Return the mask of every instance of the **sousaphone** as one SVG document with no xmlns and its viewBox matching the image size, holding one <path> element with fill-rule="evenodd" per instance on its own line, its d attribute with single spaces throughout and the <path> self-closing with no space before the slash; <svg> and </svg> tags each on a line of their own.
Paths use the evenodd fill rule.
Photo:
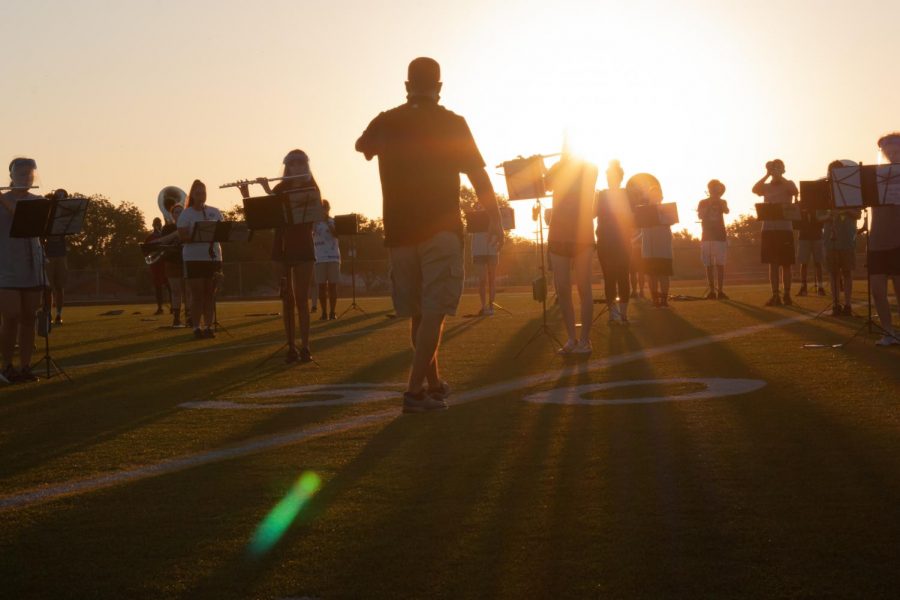
<svg viewBox="0 0 900 600">
<path fill-rule="evenodd" d="M 158 193 L 158 205 L 161 212 L 166 223 L 175 223 L 175 220 L 169 209 L 165 208 L 167 203 L 171 206 L 178 205 L 184 207 L 187 196 L 186 192 L 177 186 L 166 186 Z"/>
</svg>

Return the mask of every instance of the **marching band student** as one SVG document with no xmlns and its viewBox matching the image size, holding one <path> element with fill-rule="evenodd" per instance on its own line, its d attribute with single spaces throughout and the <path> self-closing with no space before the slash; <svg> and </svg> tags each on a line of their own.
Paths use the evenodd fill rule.
<svg viewBox="0 0 900 600">
<path fill-rule="evenodd" d="M 164 289 L 168 287 L 168 283 L 165 270 L 165 263 L 163 258 L 150 265 L 151 280 L 154 287 L 157 309 L 154 315 L 163 315 Z M 145 240 L 145 244 L 153 243 L 163 237 L 162 230 L 162 221 L 159 217 L 155 217 L 152 223 L 152 231 Z"/>
<path fill-rule="evenodd" d="M 496 293 L 496 270 L 499 260 L 499 245 L 491 240 L 490 235 L 485 231 L 472 233 L 471 242 L 472 263 L 478 267 L 479 283 L 479 295 L 481 303 L 480 316 L 492 316 L 494 312 L 494 304 Z M 485 211 L 481 205 L 477 205 L 475 210 L 481 212 Z"/>
<path fill-rule="evenodd" d="M 702 224 L 701 247 L 701 258 L 706 270 L 709 291 L 706 299 L 728 299 L 723 291 L 723 287 L 727 250 L 727 237 L 724 219 L 724 215 L 730 213 L 727 201 L 722 198 L 726 188 L 719 180 L 714 179 L 709 182 L 707 187 L 709 197 L 698 204 L 697 211 Z"/>
<path fill-rule="evenodd" d="M 37 377 L 31 370 L 30 364 L 34 346 L 35 330 L 35 316 L 41 300 L 41 292 L 44 288 L 43 265 L 44 255 L 38 238 L 13 238 L 9 236 L 16 204 L 40 199 L 27 190 L 33 185 L 37 167 L 35 160 L 28 158 L 16 158 L 9 163 L 10 187 L 17 188 L 0 195 L 0 321 L 0 355 L 3 361 L 2 378 L 11 383 L 37 381 Z M 13 367 L 13 354 L 17 341 L 19 347 L 20 369 Z"/>
<path fill-rule="evenodd" d="M 593 300 L 591 283 L 593 250 L 595 246 L 592 210 L 598 171 L 594 165 L 564 154 L 560 160 L 551 167 L 545 178 L 545 187 L 553 192 L 553 209 L 548 234 L 548 244 L 557 297 L 569 339 L 559 351 L 561 355 L 577 354 L 586 356 L 592 352 L 590 334 L 593 317 Z M 579 338 L 576 329 L 572 290 L 572 275 L 573 271 L 581 307 L 581 330 Z"/>
<path fill-rule="evenodd" d="M 641 229 L 641 238 L 642 244 L 641 251 L 643 270 L 648 277 L 651 295 L 655 307 L 662 308 L 669 308 L 668 299 L 670 284 L 670 278 L 673 273 L 673 252 L 671 226 L 667 225 L 658 225 Z M 642 183 L 640 190 L 643 197 L 643 204 L 660 205 L 663 199 L 663 192 L 655 178 Z"/>
<path fill-rule="evenodd" d="M 769 265 L 769 276 L 773 296 L 766 302 L 766 306 L 792 305 L 790 290 L 794 257 L 793 228 L 790 220 L 763 221 L 761 237 L 761 262 Z M 776 159 L 766 163 L 766 175 L 753 186 L 752 193 L 763 197 L 765 203 L 792 204 L 799 192 L 794 182 L 784 177 L 785 167 L 782 160 Z M 784 288 L 784 295 L 782 301 L 779 290 L 779 268 Z"/>
<path fill-rule="evenodd" d="M 630 292 L 629 277 L 634 230 L 633 215 L 626 191 L 621 186 L 625 174 L 618 161 L 611 161 L 606 172 L 608 189 L 598 192 L 595 208 L 597 247 L 597 255 L 603 272 L 606 300 L 609 311 L 609 324 L 628 323 L 627 311 Z"/>
<path fill-rule="evenodd" d="M 273 243 L 272 258 L 280 267 L 284 326 L 288 349 L 285 362 L 312 362 L 309 345 L 310 313 L 308 300 L 310 288 L 314 281 L 315 252 L 312 223 L 300 223 L 276 229 Z M 257 180 L 268 194 L 274 194 L 293 189 L 318 187 L 310 169 L 308 155 L 300 149 L 290 150 L 283 160 L 283 176 L 292 178 L 281 181 L 274 188 L 270 188 L 267 179 L 261 178 Z M 300 326 L 300 348 L 298 353 L 295 334 L 297 319 Z M 248 185 L 238 187 L 244 198 L 249 197 Z M 322 297 L 323 310 L 326 303 Z"/>
<path fill-rule="evenodd" d="M 206 185 L 198 179 L 192 183 L 186 202 L 186 206 L 177 220 L 179 236 L 183 243 L 182 255 L 184 260 L 185 274 L 191 293 L 191 314 L 193 319 L 194 335 L 197 339 L 215 337 L 214 329 L 215 275 L 221 271 L 222 259 L 221 245 L 217 242 L 190 242 L 195 223 L 206 221 L 222 221 L 221 212 L 216 208 L 206 204 Z M 201 321 L 205 326 L 205 330 L 201 326 Z"/>
<path fill-rule="evenodd" d="M 801 210 L 801 220 L 797 224 L 798 232 L 798 255 L 797 260 L 800 264 L 800 287 L 797 296 L 807 296 L 808 292 L 807 283 L 807 278 L 810 262 L 814 263 L 815 272 L 814 272 L 816 291 L 819 296 L 825 296 L 826 294 L 823 284 L 823 271 L 822 266 L 824 262 L 823 223 L 815 211 Z"/>
<path fill-rule="evenodd" d="M 888 278 L 892 281 L 895 294 L 900 303 L 900 205 L 884 205 L 872 207 L 872 218 L 869 234 L 868 255 L 867 260 L 871 284 L 871 292 L 883 333 L 882 337 L 876 344 L 882 346 L 900 345 L 900 334 L 893 329 L 888 294 Z M 885 158 L 891 163 L 900 163 L 900 132 L 893 132 L 881 137 L 878 141 L 878 145 Z"/>
<path fill-rule="evenodd" d="M 318 297 L 321 301 L 322 309 L 320 320 L 336 320 L 337 285 L 340 278 L 341 255 L 334 220 L 330 215 L 330 203 L 326 200 L 322 200 L 322 204 L 325 211 L 325 220 L 314 223 L 313 232 L 315 259 L 315 279 L 318 286 Z"/>
</svg>

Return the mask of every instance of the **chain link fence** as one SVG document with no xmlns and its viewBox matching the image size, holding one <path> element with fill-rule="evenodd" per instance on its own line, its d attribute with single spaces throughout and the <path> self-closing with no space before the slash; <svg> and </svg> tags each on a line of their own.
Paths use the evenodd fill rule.
<svg viewBox="0 0 900 600">
<path fill-rule="evenodd" d="M 126 301 L 131 302 L 151 302 L 155 296 L 149 267 L 76 270 L 70 270 L 66 290 L 66 300 L 88 302 Z M 277 264 L 269 261 L 255 262 L 227 262 L 223 263 L 224 289 L 220 291 L 220 297 L 228 299 L 262 299 L 278 297 L 280 277 Z M 390 294 L 390 286 L 388 259 L 352 261 L 346 258 L 341 267 L 340 297 L 350 296 L 355 272 L 357 296 L 378 296 Z M 497 283 L 500 288 L 528 287 L 539 272 L 540 257 L 537 250 L 517 249 L 502 252 L 497 271 Z M 735 245 L 728 246 L 727 282 L 732 284 L 765 282 L 768 277 L 767 266 L 759 262 L 759 246 L 753 244 Z M 700 259 L 700 251 L 698 247 L 674 247 L 674 281 L 705 281 L 705 270 Z M 478 287 L 478 270 L 467 257 L 466 288 L 471 289 Z M 863 275 L 864 253 L 857 252 L 857 276 Z M 598 261 L 594 261 L 594 281 L 599 284 L 603 279 Z M 795 280 L 800 269 L 795 269 Z"/>
</svg>

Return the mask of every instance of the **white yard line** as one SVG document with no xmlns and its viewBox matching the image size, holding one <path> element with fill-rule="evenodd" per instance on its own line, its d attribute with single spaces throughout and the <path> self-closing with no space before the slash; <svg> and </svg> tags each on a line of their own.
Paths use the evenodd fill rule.
<svg viewBox="0 0 900 600">
<path fill-rule="evenodd" d="M 353 430 L 396 418 L 399 411 L 394 409 L 348 418 L 331 423 L 312 426 L 285 433 L 253 439 L 234 446 L 184 456 L 141 467 L 76 480 L 0 497 L 0 511 L 21 508 L 67 496 L 85 493 L 125 483 L 178 472 L 204 465 L 242 457 L 299 443 L 312 439 Z M 814 318 L 812 313 L 797 316 L 685 341 L 576 364 L 555 370 L 502 382 L 455 395 L 452 404 L 456 405 L 500 395 L 516 390 L 553 382 L 570 375 L 602 369 L 755 334 L 769 329 L 781 327 Z"/>
</svg>

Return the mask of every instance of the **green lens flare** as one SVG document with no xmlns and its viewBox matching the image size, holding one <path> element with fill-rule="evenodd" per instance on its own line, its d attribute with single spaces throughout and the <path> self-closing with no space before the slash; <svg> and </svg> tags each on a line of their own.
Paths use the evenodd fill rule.
<svg viewBox="0 0 900 600">
<path fill-rule="evenodd" d="M 307 471 L 302 474 L 292 487 L 286 496 L 275 506 L 260 524 L 250 542 L 249 551 L 255 558 L 264 555 L 280 540 L 289 528 L 303 507 L 318 490 L 321 484 L 321 479 L 315 472 Z"/>
</svg>

